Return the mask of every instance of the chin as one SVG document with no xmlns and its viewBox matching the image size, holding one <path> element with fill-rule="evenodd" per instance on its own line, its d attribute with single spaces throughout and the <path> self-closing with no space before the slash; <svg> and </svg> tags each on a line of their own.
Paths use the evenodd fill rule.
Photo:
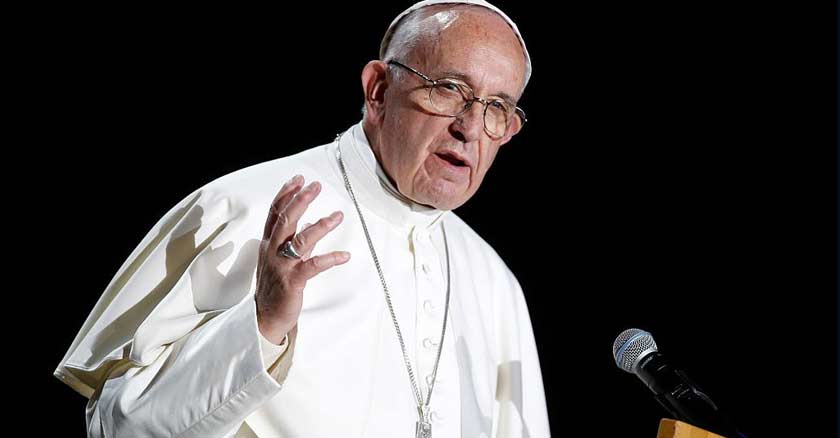
<svg viewBox="0 0 840 438">
<path fill-rule="evenodd" d="M 453 210 L 459 207 L 465 203 L 467 199 L 456 198 L 458 199 L 446 197 L 448 198 L 440 198 L 430 199 L 429 202 L 424 202 L 424 204 L 428 205 L 440 210 Z"/>
<path fill-rule="evenodd" d="M 461 205 L 457 203 L 447 202 L 443 202 L 445 203 L 437 203 L 431 206 L 439 210 L 453 210 Z"/>
<path fill-rule="evenodd" d="M 469 188 L 463 188 L 459 187 L 458 193 L 453 193 L 453 185 L 449 183 L 440 183 L 427 186 L 413 195 L 408 197 L 415 201 L 424 205 L 430 206 L 440 210 L 453 210 L 464 204 L 470 197 Z"/>
</svg>

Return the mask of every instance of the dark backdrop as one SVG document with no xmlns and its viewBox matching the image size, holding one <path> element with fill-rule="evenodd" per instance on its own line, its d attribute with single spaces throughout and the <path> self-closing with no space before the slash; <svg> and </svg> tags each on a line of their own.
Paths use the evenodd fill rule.
<svg viewBox="0 0 840 438">
<path fill-rule="evenodd" d="M 531 122 L 500 154 L 480 193 L 457 212 L 497 249 L 524 286 L 539 348 L 553 435 L 654 437 L 662 411 L 638 379 L 615 368 L 611 355 L 612 340 L 625 327 L 651 330 L 663 351 L 677 361 L 755 436 L 834 436 L 837 414 L 836 161 L 836 9 L 793 10 L 764 3 L 747 5 L 724 2 L 639 4 L 626 2 L 549 5 L 545 2 L 496 1 L 518 22 L 533 58 L 534 76 L 521 102 Z M 382 32 L 408 2 L 330 6 L 310 2 L 268 10 L 247 7 L 143 8 L 33 11 L 25 37 L 33 49 L 20 51 L 26 98 L 17 113 L 33 121 L 20 144 L 36 165 L 32 193 L 10 184 L 11 193 L 22 194 L 33 230 L 26 243 L 35 288 L 24 290 L 41 316 L 37 363 L 38 400 L 50 406 L 32 427 L 52 426 L 60 436 L 84 436 L 84 399 L 50 375 L 105 287 L 129 253 L 163 213 L 198 186 L 236 169 L 325 143 L 360 118 L 362 98 L 359 75 L 366 61 L 375 57 Z"/>
</svg>

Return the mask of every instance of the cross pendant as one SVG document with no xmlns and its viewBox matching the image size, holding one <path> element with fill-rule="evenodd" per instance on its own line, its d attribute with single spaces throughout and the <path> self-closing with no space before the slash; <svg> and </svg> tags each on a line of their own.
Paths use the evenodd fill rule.
<svg viewBox="0 0 840 438">
<path fill-rule="evenodd" d="M 431 424 L 426 421 L 416 421 L 416 438 L 431 438 Z"/>
</svg>

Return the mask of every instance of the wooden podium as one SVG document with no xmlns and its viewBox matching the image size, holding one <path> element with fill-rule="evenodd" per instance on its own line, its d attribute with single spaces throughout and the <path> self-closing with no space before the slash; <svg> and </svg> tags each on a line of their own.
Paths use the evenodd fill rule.
<svg viewBox="0 0 840 438">
<path fill-rule="evenodd" d="M 683 422 L 671 419 L 664 418 L 660 421 L 657 438 L 726 438 L 722 436 Z"/>
</svg>

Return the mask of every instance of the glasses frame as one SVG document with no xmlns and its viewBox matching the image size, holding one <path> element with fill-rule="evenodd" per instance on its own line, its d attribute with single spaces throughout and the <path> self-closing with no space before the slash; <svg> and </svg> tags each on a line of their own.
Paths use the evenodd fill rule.
<svg viewBox="0 0 840 438">
<path fill-rule="evenodd" d="M 435 86 L 439 85 L 443 80 L 452 81 L 456 81 L 462 83 L 469 92 L 470 97 L 464 96 L 465 100 L 464 108 L 456 114 L 442 114 L 451 117 L 457 117 L 469 111 L 476 101 L 484 105 L 484 109 L 482 117 L 485 132 L 492 138 L 498 139 L 504 137 L 510 127 L 510 116 L 515 115 L 519 117 L 523 126 L 528 121 L 525 112 L 519 107 L 515 105 L 513 113 L 508 113 L 506 120 L 506 126 L 504 134 L 497 137 L 489 131 L 487 127 L 486 116 L 487 110 L 491 101 L 480 97 L 476 96 L 473 89 L 467 84 L 453 78 L 440 78 L 435 80 L 413 68 L 395 60 L 388 60 L 387 64 L 401 67 L 415 74 L 427 82 L 431 83 L 428 98 L 433 107 L 435 106 L 431 98 L 431 94 Z"/>
</svg>

